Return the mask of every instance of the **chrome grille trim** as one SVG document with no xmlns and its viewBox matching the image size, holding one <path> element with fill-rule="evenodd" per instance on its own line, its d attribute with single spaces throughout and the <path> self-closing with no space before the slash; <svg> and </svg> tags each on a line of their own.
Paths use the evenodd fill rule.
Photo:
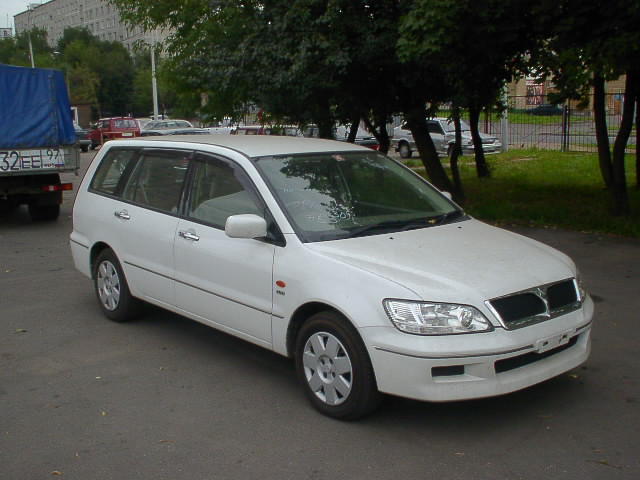
<svg viewBox="0 0 640 480">
<path fill-rule="evenodd" d="M 485 305 L 495 316 L 503 327 L 508 330 L 514 330 L 546 321 L 580 309 L 584 300 L 585 299 L 581 298 L 577 280 L 574 278 L 570 278 L 559 281 L 538 286 L 485 301 Z M 520 317 L 505 318 L 505 312 L 500 313 L 501 307 L 497 304 L 502 300 L 507 300 L 517 303 L 519 299 L 531 298 L 531 295 L 535 296 L 538 300 L 541 312 Z M 561 304 L 555 308 L 550 307 L 550 303 L 558 303 L 556 298 L 549 299 L 549 289 L 552 287 L 564 287 L 572 286 L 575 296 L 571 301 Z"/>
</svg>

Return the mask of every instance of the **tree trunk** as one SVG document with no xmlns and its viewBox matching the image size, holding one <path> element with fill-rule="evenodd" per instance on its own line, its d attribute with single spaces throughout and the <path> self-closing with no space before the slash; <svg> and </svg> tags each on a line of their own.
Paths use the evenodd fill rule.
<svg viewBox="0 0 640 480">
<path fill-rule="evenodd" d="M 454 107 L 453 113 L 453 117 L 455 128 L 455 141 L 453 150 L 450 159 L 450 164 L 454 186 L 457 192 L 457 202 L 462 204 L 465 200 L 465 197 L 461 179 L 458 166 L 458 161 L 461 150 L 461 131 L 460 112 L 458 107 Z"/>
<path fill-rule="evenodd" d="M 486 159 L 478 126 L 480 117 L 481 109 L 475 106 L 471 106 L 469 111 L 470 115 L 470 122 L 469 120 L 474 149 L 477 175 L 479 178 L 490 177 L 490 171 Z"/>
<path fill-rule="evenodd" d="M 360 118 L 358 117 L 356 121 L 355 119 L 351 125 L 347 139 L 347 142 L 351 143 L 355 143 L 357 136 L 358 131 L 360 122 Z"/>
<path fill-rule="evenodd" d="M 610 148 L 606 119 L 605 102 L 605 79 L 598 74 L 594 74 L 593 85 L 594 94 L 593 101 L 593 106 L 595 130 L 597 141 L 597 145 L 599 164 L 605 185 L 609 189 L 613 183 Z"/>
<path fill-rule="evenodd" d="M 378 127 L 371 122 L 368 117 L 365 116 L 363 120 L 364 120 L 365 125 L 369 131 L 375 137 L 379 144 L 379 151 L 385 155 L 388 153 L 390 146 L 390 140 L 386 124 L 386 119 L 384 115 L 382 115 L 376 119 L 376 123 Z"/>
<path fill-rule="evenodd" d="M 606 119 L 605 98 L 605 82 L 604 78 L 595 72 L 593 81 L 594 89 L 594 116 L 600 169 L 609 194 L 610 210 L 612 215 L 627 215 L 629 212 L 629 201 L 625 178 L 624 165 L 624 148 L 626 144 L 622 146 L 622 154 L 620 155 L 620 141 L 616 140 L 616 148 L 617 156 L 612 159 L 611 153 Z"/>
<path fill-rule="evenodd" d="M 405 115 L 406 123 L 411 132 L 415 142 L 416 146 L 426 170 L 427 176 L 434 186 L 442 191 L 450 192 L 455 200 L 460 196 L 446 173 L 439 158 L 434 144 L 429 133 L 426 121 L 426 113 L 422 110 L 418 110 Z"/>
<path fill-rule="evenodd" d="M 640 190 L 640 72 L 636 79 L 636 96 L 635 105 L 636 117 L 635 121 L 636 129 L 636 159 L 635 163 L 636 183 L 636 188 Z"/>
</svg>

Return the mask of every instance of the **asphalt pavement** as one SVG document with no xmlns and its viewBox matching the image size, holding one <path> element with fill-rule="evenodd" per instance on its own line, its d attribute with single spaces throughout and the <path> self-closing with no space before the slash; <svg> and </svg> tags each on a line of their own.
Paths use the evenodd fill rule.
<svg viewBox="0 0 640 480">
<path fill-rule="evenodd" d="M 179 316 L 154 309 L 134 323 L 117 324 L 104 319 L 94 297 L 90 281 L 74 270 L 68 245 L 73 194 L 68 192 L 58 222 L 32 224 L 24 207 L 0 219 L 0 478 L 10 480 L 57 478 L 82 480 L 127 479 L 316 479 L 572 479 L 635 480 L 640 478 L 640 381 L 638 373 L 640 362 L 640 240 L 557 230 L 513 228 L 519 233 L 540 240 L 570 255 L 577 262 L 596 305 L 592 355 L 583 366 L 533 388 L 491 399 L 437 405 L 389 397 L 376 413 L 358 422 L 340 422 L 324 417 L 311 408 L 296 382 L 292 361 Z M 84 167 L 93 154 L 82 154 Z"/>
</svg>

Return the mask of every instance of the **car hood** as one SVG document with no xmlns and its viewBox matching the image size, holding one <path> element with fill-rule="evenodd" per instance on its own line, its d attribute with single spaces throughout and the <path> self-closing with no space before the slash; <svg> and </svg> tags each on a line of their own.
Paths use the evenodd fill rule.
<svg viewBox="0 0 640 480">
<path fill-rule="evenodd" d="M 423 300 L 474 304 L 481 304 L 485 300 L 575 276 L 575 265 L 566 255 L 534 240 L 470 219 L 466 221 L 416 230 L 357 238 L 306 244 L 310 248 L 322 255 L 377 275 L 411 290 Z"/>
</svg>

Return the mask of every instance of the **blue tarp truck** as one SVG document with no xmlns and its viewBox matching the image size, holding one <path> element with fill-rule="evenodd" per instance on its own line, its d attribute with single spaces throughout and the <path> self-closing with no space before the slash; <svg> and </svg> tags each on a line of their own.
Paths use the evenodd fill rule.
<svg viewBox="0 0 640 480">
<path fill-rule="evenodd" d="M 73 189 L 72 183 L 62 183 L 60 176 L 61 172 L 78 172 L 80 155 L 68 93 L 63 73 L 59 70 L 20 67 L 0 64 L 0 211 L 27 204 L 32 220 L 55 220 L 59 215 L 64 191 Z"/>
</svg>

